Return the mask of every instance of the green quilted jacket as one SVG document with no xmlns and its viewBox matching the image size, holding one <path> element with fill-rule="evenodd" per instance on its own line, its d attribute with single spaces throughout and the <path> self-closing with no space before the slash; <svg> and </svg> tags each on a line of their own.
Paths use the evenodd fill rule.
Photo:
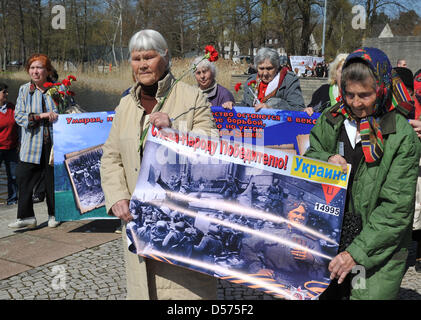
<svg viewBox="0 0 421 320">
<path fill-rule="evenodd" d="M 392 111 L 381 117 L 380 122 L 384 139 L 384 155 L 377 163 L 369 164 L 362 160 L 354 178 L 352 193 L 355 211 L 361 213 L 363 226 L 362 231 L 346 249 L 351 255 L 358 265 L 363 266 L 357 273 L 358 279 L 351 292 L 351 299 L 395 299 L 398 293 L 402 279 L 406 270 L 406 259 L 408 255 L 408 248 L 411 241 L 412 224 L 414 212 L 415 195 L 421 146 L 418 138 L 406 119 L 399 113 Z M 325 161 L 331 156 L 339 153 L 338 144 L 340 129 L 345 119 L 342 115 L 334 117 L 330 113 L 332 107 L 323 112 L 310 133 L 310 146 L 305 156 Z"/>
</svg>

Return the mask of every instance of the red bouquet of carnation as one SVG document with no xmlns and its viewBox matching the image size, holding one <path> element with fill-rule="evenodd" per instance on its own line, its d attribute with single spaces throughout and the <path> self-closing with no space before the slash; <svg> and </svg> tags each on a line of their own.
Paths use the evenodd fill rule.
<svg viewBox="0 0 421 320">
<path fill-rule="evenodd" d="M 60 82 L 53 83 L 49 82 L 44 83 L 44 87 L 48 89 L 47 94 L 51 96 L 57 108 L 59 114 L 65 113 L 66 109 L 72 105 L 73 98 L 71 97 L 75 96 L 75 93 L 69 89 L 71 85 L 72 81 L 76 81 L 76 76 L 70 75 L 64 79 Z"/>
<path fill-rule="evenodd" d="M 240 82 L 236 84 L 234 88 L 235 91 L 237 92 L 241 89 L 242 83 Z"/>
<path fill-rule="evenodd" d="M 208 60 L 212 62 L 214 62 L 218 60 L 218 53 L 216 49 L 211 45 L 207 45 L 205 48 L 205 55 Z"/>
</svg>

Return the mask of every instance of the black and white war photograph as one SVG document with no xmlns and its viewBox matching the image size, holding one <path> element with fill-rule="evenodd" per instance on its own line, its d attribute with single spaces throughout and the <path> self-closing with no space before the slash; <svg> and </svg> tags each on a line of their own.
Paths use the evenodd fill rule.
<svg viewBox="0 0 421 320">
<path fill-rule="evenodd" d="M 324 289 L 329 283 L 328 262 L 337 253 L 341 222 L 340 215 L 323 213 L 314 209 L 326 202 L 321 184 L 244 165 L 209 158 L 209 163 L 198 162 L 190 157 L 176 156 L 178 163 L 161 165 L 156 159 L 158 144 L 148 141 L 137 186 L 130 203 L 130 212 L 135 219 L 126 226 L 131 251 L 141 255 L 172 263 L 232 281 L 236 281 L 284 297 L 299 289 L 307 299 L 316 296 L 317 292 L 309 289 L 313 283 Z M 330 203 L 330 207 L 342 208 L 345 194 L 338 194 Z"/>
<path fill-rule="evenodd" d="M 92 147 L 63 155 L 65 159 L 64 162 L 70 178 L 76 204 L 81 214 L 85 213 L 105 205 L 105 198 L 101 187 L 100 170 L 100 163 L 102 155 L 102 145 Z"/>
</svg>

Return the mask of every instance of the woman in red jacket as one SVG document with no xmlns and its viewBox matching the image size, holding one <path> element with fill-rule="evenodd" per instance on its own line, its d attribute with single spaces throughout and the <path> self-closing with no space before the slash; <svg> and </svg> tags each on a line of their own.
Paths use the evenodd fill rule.
<svg viewBox="0 0 421 320">
<path fill-rule="evenodd" d="M 18 143 L 18 127 L 14 119 L 14 110 L 15 106 L 11 103 L 7 101 L 8 91 L 8 87 L 5 83 L 0 83 L 0 166 L 4 160 L 6 170 L 8 185 L 8 192 L 7 205 L 17 204 L 18 190 L 15 171 L 18 161 L 18 155 L 17 151 Z"/>
</svg>

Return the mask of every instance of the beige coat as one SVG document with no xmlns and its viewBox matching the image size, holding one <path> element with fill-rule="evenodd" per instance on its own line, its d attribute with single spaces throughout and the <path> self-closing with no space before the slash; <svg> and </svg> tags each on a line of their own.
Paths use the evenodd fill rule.
<svg viewBox="0 0 421 320">
<path fill-rule="evenodd" d="M 141 164 L 141 155 L 139 151 L 139 144 L 142 131 L 149 123 L 149 117 L 145 112 L 138 99 L 140 88 L 138 84 L 130 89 L 130 94 L 122 98 L 116 110 L 109 136 L 103 147 L 103 155 L 101 161 L 101 183 L 105 196 L 106 208 L 110 215 L 112 206 L 118 201 L 124 199 L 129 200 L 135 188 Z M 216 299 L 216 280 L 212 277 L 185 269 L 143 258 L 129 252 L 127 248 L 125 232 L 123 232 L 124 249 L 126 260 L 126 268 L 128 299 Z M 190 111 L 173 121 L 173 127 L 182 131 L 193 131 L 209 134 L 217 132 L 210 109 L 210 105 L 203 94 L 196 88 L 179 81 L 171 91 L 161 111 L 167 113 L 172 120 L 192 107 L 206 106 Z M 175 80 L 170 72 L 164 79 L 158 82 L 158 89 L 156 98 L 159 104 Z M 152 112 L 156 111 L 156 105 Z"/>
</svg>

